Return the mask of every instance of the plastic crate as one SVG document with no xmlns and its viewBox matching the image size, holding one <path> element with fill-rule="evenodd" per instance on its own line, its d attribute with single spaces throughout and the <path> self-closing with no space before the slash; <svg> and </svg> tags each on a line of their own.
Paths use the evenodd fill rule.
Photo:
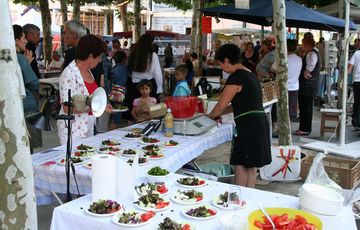
<svg viewBox="0 0 360 230">
<path fill-rule="evenodd" d="M 165 102 L 168 108 L 171 107 L 172 114 L 174 118 L 183 118 L 192 117 L 194 114 L 197 106 L 197 102 L 198 98 L 195 96 L 173 96 L 165 98 Z"/>
<path fill-rule="evenodd" d="M 360 164 L 358 161 L 354 160 L 343 159 L 330 157 L 323 158 L 325 170 L 330 178 L 338 184 L 344 189 L 353 189 L 359 183 L 360 179 Z M 305 180 L 309 172 L 311 166 L 313 162 L 314 156 L 309 155 L 302 159 L 301 166 L 301 171 L 300 175 L 304 181 Z"/>
</svg>

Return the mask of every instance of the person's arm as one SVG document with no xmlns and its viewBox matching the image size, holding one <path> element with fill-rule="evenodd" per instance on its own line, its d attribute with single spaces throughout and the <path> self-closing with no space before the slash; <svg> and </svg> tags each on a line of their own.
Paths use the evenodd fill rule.
<svg viewBox="0 0 360 230">
<path fill-rule="evenodd" d="M 39 86 L 40 84 L 38 79 L 26 57 L 23 55 L 18 55 L 18 60 L 23 76 L 23 80 L 25 88 L 27 88 L 34 92 L 39 90 Z"/>
<path fill-rule="evenodd" d="M 210 114 L 209 114 L 206 116 L 212 119 L 213 119 L 220 116 L 221 115 L 225 113 L 223 112 L 229 113 L 232 109 L 232 105 L 230 109 L 229 106 L 229 104 L 234 97 L 236 93 L 240 92 L 242 90 L 242 86 L 240 85 L 227 85 L 221 95 L 220 99 L 213 109 Z"/>
<path fill-rule="evenodd" d="M 163 92 L 163 80 L 161 68 L 159 61 L 159 59 L 156 53 L 153 53 L 152 57 L 151 70 L 151 74 L 155 80 L 156 82 L 157 89 L 156 93 L 158 94 L 162 94 Z"/>
<path fill-rule="evenodd" d="M 353 65 L 352 64 L 348 64 L 348 68 L 347 73 L 350 74 L 353 68 Z"/>
<path fill-rule="evenodd" d="M 104 74 L 101 74 L 100 77 L 100 87 L 104 87 L 105 86 L 104 81 Z"/>
<path fill-rule="evenodd" d="M 348 63 L 348 72 L 347 72 L 349 75 L 355 63 L 355 58 L 357 57 L 358 53 L 358 51 L 354 53 Z"/>
<path fill-rule="evenodd" d="M 133 106 L 131 113 L 132 117 L 136 120 L 138 120 L 138 116 L 137 118 L 136 113 L 137 107 Z"/>
<path fill-rule="evenodd" d="M 308 79 L 312 77 L 310 74 L 314 69 L 318 60 L 316 53 L 312 51 L 310 51 L 307 55 L 306 59 L 307 63 L 306 69 L 305 69 L 304 73 L 304 77 Z"/>
</svg>

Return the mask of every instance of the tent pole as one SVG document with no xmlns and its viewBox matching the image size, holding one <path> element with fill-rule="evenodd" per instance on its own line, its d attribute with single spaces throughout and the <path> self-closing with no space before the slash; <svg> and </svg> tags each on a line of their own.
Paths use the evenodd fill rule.
<svg viewBox="0 0 360 230">
<path fill-rule="evenodd" d="M 264 39 L 264 26 L 261 26 L 261 41 L 265 40 Z"/>
<path fill-rule="evenodd" d="M 346 0 L 344 0 L 345 6 L 345 26 L 344 39 L 342 44 L 344 53 L 343 52 L 344 58 L 344 69 L 343 73 L 344 73 L 343 81 L 342 110 L 341 116 L 340 131 L 340 141 L 339 145 L 344 147 L 345 143 L 345 133 L 346 113 L 346 109 L 347 89 L 347 83 L 348 75 L 347 71 L 348 61 L 348 46 L 349 28 L 349 24 L 350 6 L 349 2 Z"/>
<path fill-rule="evenodd" d="M 299 43 L 299 28 L 296 28 L 296 39 Z"/>
</svg>

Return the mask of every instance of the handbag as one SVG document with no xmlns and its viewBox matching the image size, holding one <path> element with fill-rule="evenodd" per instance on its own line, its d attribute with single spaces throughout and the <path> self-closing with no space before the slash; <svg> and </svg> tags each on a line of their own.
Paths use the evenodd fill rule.
<svg viewBox="0 0 360 230">
<path fill-rule="evenodd" d="M 113 102 L 123 103 L 122 102 L 124 101 L 125 97 L 125 91 L 126 91 L 124 86 L 119 85 L 115 84 L 112 84 L 111 91 L 109 95 L 109 100 Z"/>
</svg>

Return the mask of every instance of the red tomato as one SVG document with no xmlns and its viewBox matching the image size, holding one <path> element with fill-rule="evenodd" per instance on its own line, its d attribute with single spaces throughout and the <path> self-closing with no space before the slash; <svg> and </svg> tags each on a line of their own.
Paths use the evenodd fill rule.
<svg viewBox="0 0 360 230">
<path fill-rule="evenodd" d="M 203 198 L 200 196 L 196 196 L 196 201 L 201 201 Z"/>
<path fill-rule="evenodd" d="M 255 220 L 254 225 L 255 226 L 261 229 L 263 229 L 263 225 L 259 220 Z"/>
<path fill-rule="evenodd" d="M 160 209 L 164 208 L 164 202 L 162 201 L 158 201 L 156 204 L 156 209 Z"/>
<path fill-rule="evenodd" d="M 163 185 L 157 188 L 157 191 L 161 193 L 159 194 L 163 194 L 167 192 L 169 190 L 165 187 L 164 183 Z"/>
<path fill-rule="evenodd" d="M 76 153 L 73 155 L 78 156 L 81 154 L 79 152 L 74 152 Z"/>
<path fill-rule="evenodd" d="M 182 228 L 182 230 L 191 230 L 191 226 L 189 224 L 185 224 Z"/>
<path fill-rule="evenodd" d="M 110 152 L 107 154 L 115 156 L 115 154 L 111 152 Z"/>
<path fill-rule="evenodd" d="M 214 210 L 208 209 L 209 213 L 213 216 L 216 215 L 216 212 L 212 211 Z"/>
<path fill-rule="evenodd" d="M 93 165 L 91 163 L 87 165 L 90 167 Z"/>
<path fill-rule="evenodd" d="M 142 222 L 146 222 L 147 221 L 153 217 L 155 216 L 155 212 L 151 211 L 148 211 L 148 212 L 141 215 L 142 221 Z"/>
<path fill-rule="evenodd" d="M 114 146 L 114 144 L 110 142 L 108 145 L 109 146 Z"/>
<path fill-rule="evenodd" d="M 61 163 L 64 163 L 65 161 L 65 159 L 63 159 L 62 158 Z"/>
<path fill-rule="evenodd" d="M 206 182 L 203 180 L 201 180 L 199 184 L 200 185 L 204 184 Z"/>
<path fill-rule="evenodd" d="M 151 141 L 151 143 L 158 143 L 160 141 L 158 140 L 154 141 Z"/>
<path fill-rule="evenodd" d="M 150 158 L 159 158 L 163 156 L 161 156 L 150 156 Z"/>
</svg>

